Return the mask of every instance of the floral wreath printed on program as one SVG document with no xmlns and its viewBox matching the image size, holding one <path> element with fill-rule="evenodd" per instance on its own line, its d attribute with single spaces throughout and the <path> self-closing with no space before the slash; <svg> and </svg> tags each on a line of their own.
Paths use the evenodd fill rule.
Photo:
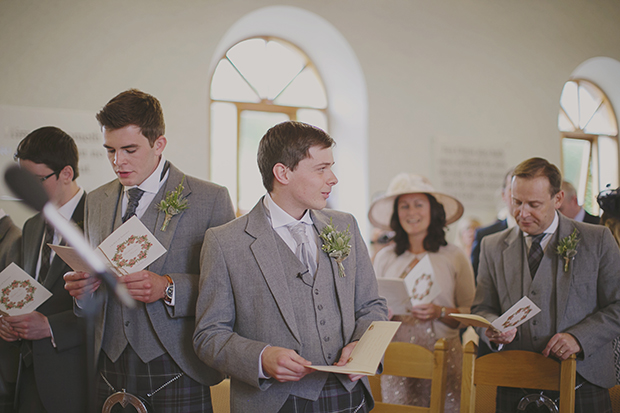
<svg viewBox="0 0 620 413">
<path fill-rule="evenodd" d="M 152 247 L 152 243 L 148 241 L 148 236 L 146 235 L 141 236 L 131 235 L 127 240 L 122 243 L 117 245 L 116 252 L 111 261 L 120 269 L 124 267 L 128 267 L 130 268 L 140 261 L 146 258 L 148 250 Z M 142 245 L 140 251 L 135 257 L 128 259 L 123 256 L 123 253 L 128 246 L 134 244 Z"/>
<path fill-rule="evenodd" d="M 529 305 L 528 306 L 520 308 L 513 314 L 509 316 L 505 322 L 502 325 L 503 328 L 508 328 L 516 325 L 526 318 L 528 315 L 532 310 Z M 515 319 L 518 317 L 517 316 L 521 313 L 523 313 L 519 319 Z"/>
<path fill-rule="evenodd" d="M 27 304 L 34 300 L 34 294 L 36 289 L 29 280 L 20 281 L 14 280 L 12 283 L 3 289 L 1 294 L 0 303 L 7 309 L 21 309 Z M 11 300 L 9 297 L 15 289 L 25 289 L 26 294 L 24 298 L 16 302 Z"/>
<path fill-rule="evenodd" d="M 433 285 L 433 281 L 431 278 L 431 274 L 423 274 L 418 278 L 417 278 L 414 284 L 414 286 L 412 290 L 412 298 L 417 299 L 415 300 L 420 300 L 429 295 L 432 287 Z M 417 291 L 418 285 L 421 281 L 428 281 L 428 286 L 426 290 L 422 292 L 418 293 Z"/>
</svg>

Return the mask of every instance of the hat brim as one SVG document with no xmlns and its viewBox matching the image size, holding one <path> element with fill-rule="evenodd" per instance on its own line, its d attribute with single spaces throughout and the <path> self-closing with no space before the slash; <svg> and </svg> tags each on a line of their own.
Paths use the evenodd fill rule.
<svg viewBox="0 0 620 413">
<path fill-rule="evenodd" d="M 407 194 L 420 193 L 426 193 L 434 196 L 438 202 L 442 204 L 444 208 L 446 216 L 446 226 L 458 220 L 463 214 L 464 208 L 461 202 L 451 196 L 437 192 L 405 192 L 403 193 L 391 195 L 380 198 L 371 205 L 368 215 L 368 217 L 373 226 L 386 230 L 393 230 L 390 226 L 390 222 L 394 206 L 394 200 L 399 196 Z"/>
</svg>

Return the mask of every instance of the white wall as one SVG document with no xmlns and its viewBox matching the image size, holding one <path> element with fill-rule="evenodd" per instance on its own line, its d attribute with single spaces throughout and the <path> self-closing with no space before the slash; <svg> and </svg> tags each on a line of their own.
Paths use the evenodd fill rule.
<svg viewBox="0 0 620 413">
<path fill-rule="evenodd" d="M 324 18 L 340 32 L 356 54 L 367 82 L 369 153 L 369 194 L 385 189 L 392 176 L 403 170 L 425 174 L 434 179 L 436 172 L 434 145 L 439 138 L 475 148 L 491 145 L 505 149 L 507 164 L 515 164 L 531 155 L 543 156 L 559 164 L 560 154 L 557 124 L 558 102 L 563 84 L 581 63 L 598 55 L 620 60 L 620 2 L 609 0 L 593 2 L 585 0 L 434 0 L 296 0 L 285 4 L 304 8 Z M 167 120 L 168 157 L 189 173 L 206 178 L 208 173 L 207 108 L 209 65 L 219 41 L 235 22 L 256 9 L 279 4 L 265 0 L 93 1 L 89 0 L 2 0 L 0 10 L 0 105 L 93 110 L 93 114 L 119 91 L 135 86 L 160 98 Z M 489 221 L 493 214 L 493 205 L 477 206 L 466 211 Z"/>
</svg>

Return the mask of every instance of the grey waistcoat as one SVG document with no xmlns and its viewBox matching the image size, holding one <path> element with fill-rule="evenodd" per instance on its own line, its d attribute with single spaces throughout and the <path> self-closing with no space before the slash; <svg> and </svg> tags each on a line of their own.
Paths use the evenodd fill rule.
<svg viewBox="0 0 620 413">
<path fill-rule="evenodd" d="M 343 343 L 342 319 L 335 290 L 334 277 L 330 260 L 326 253 L 319 251 L 319 260 L 316 274 L 314 278 L 308 273 L 305 267 L 280 237 L 276 235 L 276 240 L 284 268 L 291 269 L 290 274 L 286 279 L 293 303 L 295 303 L 295 319 L 301 339 L 302 346 L 300 351 L 300 355 L 314 364 L 323 365 L 330 365 L 338 360 Z M 321 372 L 316 372 L 306 376 L 301 381 L 293 383 L 290 394 L 310 400 L 317 400 L 327 378 L 327 373 Z"/>
<path fill-rule="evenodd" d="M 146 310 L 146 303 L 138 302 L 136 307 L 132 309 L 122 307 L 112 295 L 108 301 L 105 324 L 105 331 L 102 342 L 102 349 L 110 359 L 114 362 L 119 358 L 128 343 L 138 355 L 142 361 L 146 363 L 162 355 L 166 352 L 154 330 Z M 149 214 L 145 213 L 141 221 L 150 231 L 154 232 L 156 221 L 156 214 Z M 122 195 L 118 202 L 114 227 L 115 231 L 122 224 L 121 203 Z"/>
</svg>

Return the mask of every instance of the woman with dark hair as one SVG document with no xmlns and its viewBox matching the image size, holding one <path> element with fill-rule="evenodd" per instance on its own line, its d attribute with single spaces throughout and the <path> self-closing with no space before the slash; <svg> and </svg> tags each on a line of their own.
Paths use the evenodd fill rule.
<svg viewBox="0 0 620 413">
<path fill-rule="evenodd" d="M 469 313 L 475 292 L 473 270 L 467 257 L 460 248 L 447 242 L 445 236 L 445 227 L 463 216 L 463 206 L 458 200 L 435 190 L 427 179 L 419 175 L 399 174 L 392 181 L 385 196 L 372 203 L 369 213 L 369 219 L 376 227 L 394 230 L 393 244 L 381 250 L 375 258 L 374 266 L 377 277 L 394 278 L 405 278 L 418 262 L 428 255 L 434 274 L 434 280 L 442 291 L 430 303 L 414 305 L 410 315 L 396 315 L 391 319 L 403 322 L 393 340 L 418 344 L 432 351 L 436 340 L 444 337 L 448 345 L 448 377 L 445 412 L 459 412 L 462 351 L 459 333 L 459 322 L 448 316 L 452 312 Z M 390 376 L 382 376 L 383 401 L 392 404 L 430 405 L 430 381 Z"/>
<path fill-rule="evenodd" d="M 620 248 L 620 187 L 614 190 L 610 189 L 609 184 L 607 189 L 599 193 L 597 197 L 597 201 L 603 212 L 600 223 L 610 229 L 615 240 Z M 616 375 L 616 383 L 620 385 L 620 336 L 613 341 L 614 349 L 614 359 Z"/>
</svg>

